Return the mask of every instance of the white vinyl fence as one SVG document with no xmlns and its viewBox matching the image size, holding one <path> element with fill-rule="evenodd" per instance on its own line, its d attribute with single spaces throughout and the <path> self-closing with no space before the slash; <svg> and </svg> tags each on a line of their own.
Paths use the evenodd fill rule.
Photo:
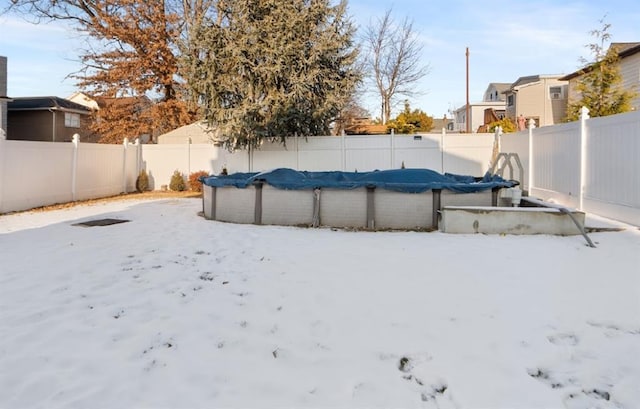
<svg viewBox="0 0 640 409">
<path fill-rule="evenodd" d="M 494 134 L 427 134 L 423 135 L 393 135 L 289 138 L 284 146 L 278 143 L 265 143 L 257 150 L 229 152 L 212 144 L 189 144 L 143 145 L 134 144 L 112 145 L 15 141 L 0 140 L 0 213 L 27 209 L 50 204 L 114 195 L 135 190 L 135 181 L 140 168 L 149 172 L 151 188 L 160 189 L 169 183 L 175 169 L 186 175 L 202 170 L 218 175 L 225 167 L 229 173 L 268 170 L 284 166 L 300 170 L 327 170 L 364 171 L 405 167 L 410 168 L 429 168 L 437 171 L 480 176 L 489 168 L 494 138 Z M 640 226 L 640 111 L 602 118 L 584 118 L 580 121 L 504 135 L 500 138 L 501 152 L 518 152 L 524 168 L 524 176 L 514 175 L 532 195 L 597 214 Z"/>
<path fill-rule="evenodd" d="M 429 168 L 437 171 L 480 176 L 488 170 L 494 138 L 494 134 L 426 134 L 417 135 L 331 136 L 288 138 L 285 144 L 266 142 L 256 150 L 231 152 L 210 144 L 174 144 L 142 145 L 143 165 L 152 176 L 155 188 L 168 184 L 172 173 L 176 170 L 186 173 L 202 170 L 218 175 L 225 167 L 229 173 L 263 171 L 281 167 L 312 171 L 365 171 L 400 168 Z"/>
<path fill-rule="evenodd" d="M 139 145 L 132 145 L 127 142 L 121 145 L 84 144 L 77 141 L 70 143 L 62 143 L 7 140 L 0 138 L 0 213 L 23 210 L 46 205 L 111 196 L 124 192 L 135 191 L 135 183 L 140 166 Z"/>
<path fill-rule="evenodd" d="M 529 190 L 531 195 L 585 211 L 640 226 L 640 112 L 633 112 L 605 117 L 589 118 L 585 110 L 581 121 L 536 129 L 532 127 L 527 131 L 502 135 L 500 142 L 501 151 L 507 153 L 517 153 L 522 160 L 525 173 L 523 180 L 524 189 Z"/>
<path fill-rule="evenodd" d="M 405 167 L 428 168 L 438 171 L 479 176 L 488 170 L 494 136 L 485 134 L 444 134 L 394 135 L 288 138 L 285 145 L 266 142 L 257 150 L 231 152 L 211 144 L 192 144 L 187 141 L 183 144 L 142 145 L 136 144 L 111 145 L 80 143 L 56 143 L 0 140 L 0 213 L 23 210 L 51 204 L 109 196 L 134 191 L 136 177 L 141 169 L 146 169 L 150 178 L 150 187 L 157 190 L 169 185 L 172 175 L 176 170 L 187 176 L 192 172 L 203 170 L 211 174 L 219 174 L 225 167 L 229 173 L 268 170 L 281 167 L 288 167 L 300 170 L 333 170 L 364 171 Z"/>
</svg>

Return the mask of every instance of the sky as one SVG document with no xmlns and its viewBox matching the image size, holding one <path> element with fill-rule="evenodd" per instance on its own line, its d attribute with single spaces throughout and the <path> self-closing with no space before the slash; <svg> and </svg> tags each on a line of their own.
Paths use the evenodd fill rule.
<svg viewBox="0 0 640 409">
<path fill-rule="evenodd" d="M 436 409 L 503 408 L 632 409 L 640 402 L 640 275 L 640 229 L 588 215 L 588 227 L 617 227 L 623 230 L 589 233 L 597 248 L 588 248 L 582 236 L 452 234 L 403 231 L 377 232 L 231 224 L 201 218 L 201 199 L 173 199 L 151 201 L 117 200 L 47 211 L 23 212 L 0 216 L 0 407 L 5 408 L 368 408 L 413 408 Z M 75 224 L 105 218 L 129 221 L 102 227 L 82 227 Z"/>
<path fill-rule="evenodd" d="M 466 63 L 465 50 L 469 47 L 469 86 L 470 102 L 479 101 L 490 82 L 514 83 L 521 76 L 543 74 L 568 74 L 580 68 L 580 57 L 591 59 L 586 45 L 595 40 L 588 32 L 601 27 L 600 20 L 604 18 L 611 26 L 612 42 L 640 42 L 637 24 L 640 19 L 640 4 L 635 0 L 612 0 L 606 1 L 580 0 L 573 1 L 537 0 L 496 1 L 456 0 L 444 2 L 429 2 L 413 0 L 380 1 L 372 0 L 349 0 L 349 11 L 356 25 L 362 29 L 391 9 L 394 19 L 399 22 L 407 18 L 413 21 L 415 31 L 423 47 L 423 64 L 430 67 L 429 74 L 415 85 L 420 94 L 409 99 L 410 105 L 438 118 L 464 105 L 466 101 Z M 8 57 L 8 96 L 27 96 L 52 95 L 67 97 L 77 90 L 74 80 L 66 77 L 82 68 L 78 61 L 78 52 L 83 46 L 83 39 L 70 27 L 61 22 L 35 25 L 16 15 L 1 15 L 0 20 L 0 55 Z M 363 97 L 362 104 L 373 117 L 379 116 L 379 101 L 372 92 Z M 0 4 L 5 4 L 10 0 L 0 0 Z M 400 103 L 395 110 L 401 109 Z"/>
</svg>

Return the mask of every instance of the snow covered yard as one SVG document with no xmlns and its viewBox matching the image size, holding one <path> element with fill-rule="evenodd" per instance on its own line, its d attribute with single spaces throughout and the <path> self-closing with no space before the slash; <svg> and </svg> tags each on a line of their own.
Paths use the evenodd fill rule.
<svg viewBox="0 0 640 409">
<path fill-rule="evenodd" d="M 411 232 L 358 232 L 230 224 L 208 221 L 197 215 L 202 203 L 197 198 L 140 202 L 120 201 L 46 212 L 0 216 L 0 408 L 391 408 L 635 408 L 640 400 L 640 229 L 628 226 L 624 231 L 590 234 L 598 248 L 589 248 L 582 237 L 457 235 Z M 101 227 L 80 227 L 73 224 L 97 218 L 126 219 L 130 222 Z"/>
</svg>

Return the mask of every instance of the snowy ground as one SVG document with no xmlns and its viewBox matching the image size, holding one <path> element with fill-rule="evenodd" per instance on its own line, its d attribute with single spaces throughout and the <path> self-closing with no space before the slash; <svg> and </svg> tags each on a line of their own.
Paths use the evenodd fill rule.
<svg viewBox="0 0 640 409">
<path fill-rule="evenodd" d="M 117 202 L 46 212 L 0 216 L 0 408 L 539 408 L 635 408 L 640 400 L 640 229 L 627 226 L 623 232 L 591 233 L 597 249 L 588 248 L 582 237 L 455 235 L 413 232 L 357 232 L 229 224 L 207 221 L 196 214 L 202 209 L 199 198 L 141 202 Z M 122 218 L 131 222 L 102 227 L 79 227 L 72 224 L 103 217 Z M 590 223 L 607 223 L 590 217 Z"/>
</svg>

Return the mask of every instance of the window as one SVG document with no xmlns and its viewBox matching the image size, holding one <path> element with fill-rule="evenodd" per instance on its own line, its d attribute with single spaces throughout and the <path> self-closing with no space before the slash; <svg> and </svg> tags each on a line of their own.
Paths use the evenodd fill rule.
<svg viewBox="0 0 640 409">
<path fill-rule="evenodd" d="M 65 113 L 65 127 L 74 128 L 80 128 L 80 114 L 74 113 Z"/>
<path fill-rule="evenodd" d="M 509 106 L 513 106 L 514 104 L 514 95 L 508 95 L 507 100 L 507 105 Z"/>
<path fill-rule="evenodd" d="M 560 86 L 551 86 L 553 87 L 549 87 L 550 99 L 561 99 L 563 98 L 562 87 Z"/>
</svg>

